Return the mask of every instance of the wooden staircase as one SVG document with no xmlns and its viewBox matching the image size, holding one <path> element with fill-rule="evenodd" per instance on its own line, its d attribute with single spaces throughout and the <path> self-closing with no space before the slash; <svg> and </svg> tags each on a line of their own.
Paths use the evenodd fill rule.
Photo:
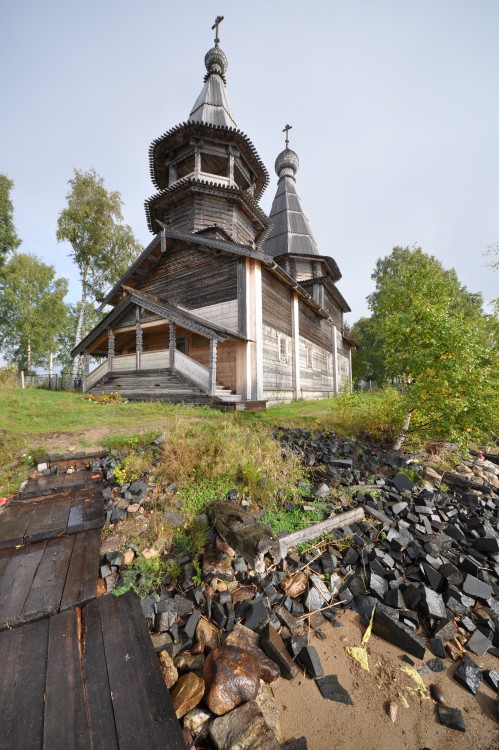
<svg viewBox="0 0 499 750">
<path fill-rule="evenodd" d="M 201 405 L 212 404 L 235 404 L 241 401 L 242 397 L 217 384 L 215 396 L 209 396 L 190 380 L 176 371 L 173 372 L 169 369 L 155 369 L 153 370 L 144 370 L 122 371 L 107 373 L 105 377 L 89 389 L 88 393 L 95 394 L 117 392 L 127 399 L 133 401 L 165 401 L 175 403 L 189 403 Z"/>
</svg>

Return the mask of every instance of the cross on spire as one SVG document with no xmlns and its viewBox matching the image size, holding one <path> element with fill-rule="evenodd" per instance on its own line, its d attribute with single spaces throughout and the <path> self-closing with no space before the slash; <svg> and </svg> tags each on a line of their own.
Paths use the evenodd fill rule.
<svg viewBox="0 0 499 750">
<path fill-rule="evenodd" d="M 289 140 L 289 130 L 292 129 L 292 126 L 288 124 L 286 124 L 282 131 L 286 133 L 285 138 L 285 142 L 286 148 L 288 148 Z"/>
<path fill-rule="evenodd" d="M 224 20 L 224 16 L 217 16 L 215 20 L 215 22 L 211 28 L 212 28 L 213 31 L 214 29 L 216 34 L 215 39 L 215 44 L 217 47 L 220 41 L 220 40 L 218 36 L 220 23 Z"/>
</svg>

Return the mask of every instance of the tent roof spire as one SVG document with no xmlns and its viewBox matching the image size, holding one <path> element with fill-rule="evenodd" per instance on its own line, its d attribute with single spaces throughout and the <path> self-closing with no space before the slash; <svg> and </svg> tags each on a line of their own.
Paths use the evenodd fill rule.
<svg viewBox="0 0 499 750">
<path fill-rule="evenodd" d="M 205 64 L 207 72 L 204 81 L 204 86 L 189 115 L 189 121 L 202 122 L 213 125 L 229 127 L 237 129 L 237 125 L 232 113 L 226 90 L 225 73 L 228 67 L 227 57 L 219 45 L 219 25 L 224 20 L 224 16 L 217 16 L 212 27 L 215 32 L 215 46 L 210 49 L 205 56 Z"/>
<path fill-rule="evenodd" d="M 275 163 L 275 171 L 279 178 L 277 190 L 269 216 L 273 225 L 271 232 L 263 246 L 264 252 L 273 257 L 285 254 L 319 255 L 318 247 L 307 218 L 304 212 L 299 194 L 296 189 L 296 176 L 299 166 L 299 159 L 297 154 L 289 148 L 289 131 L 292 126 L 286 125 L 282 131 L 286 133 L 285 140 L 286 147 L 278 156 Z"/>
</svg>

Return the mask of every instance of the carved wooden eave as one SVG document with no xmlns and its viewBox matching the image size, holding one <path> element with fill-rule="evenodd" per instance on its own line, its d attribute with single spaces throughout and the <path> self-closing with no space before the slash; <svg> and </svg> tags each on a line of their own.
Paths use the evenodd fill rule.
<svg viewBox="0 0 499 750">
<path fill-rule="evenodd" d="M 157 220 L 162 213 L 158 211 L 161 207 L 171 205 L 183 199 L 188 195 L 201 194 L 210 194 L 225 197 L 229 195 L 231 199 L 249 219 L 252 223 L 255 231 L 255 241 L 259 246 L 264 242 L 271 230 L 271 223 L 267 215 L 252 196 L 246 191 L 234 186 L 222 186 L 218 183 L 190 176 L 178 180 L 170 187 L 165 188 L 145 201 L 145 209 L 148 226 L 151 232 L 156 232 L 155 225 Z"/>
<path fill-rule="evenodd" d="M 231 331 L 190 313 L 184 309 L 146 293 L 137 291 L 122 284 L 124 295 L 120 302 L 113 309 L 71 352 L 72 357 L 79 355 L 85 350 L 91 348 L 92 344 L 98 340 L 103 333 L 117 323 L 132 306 L 140 307 L 166 320 L 207 338 L 222 342 L 229 340 L 235 340 L 246 341 L 247 339 Z"/>
<path fill-rule="evenodd" d="M 153 141 L 149 150 L 149 158 L 151 177 L 154 184 L 160 191 L 168 187 L 168 171 L 166 164 L 170 153 L 184 144 L 194 138 L 207 138 L 225 143 L 229 142 L 240 150 L 242 156 L 253 171 L 257 178 L 255 185 L 255 199 L 260 198 L 269 183 L 269 174 L 250 139 L 239 129 L 202 122 L 187 121 L 174 127 Z"/>
</svg>

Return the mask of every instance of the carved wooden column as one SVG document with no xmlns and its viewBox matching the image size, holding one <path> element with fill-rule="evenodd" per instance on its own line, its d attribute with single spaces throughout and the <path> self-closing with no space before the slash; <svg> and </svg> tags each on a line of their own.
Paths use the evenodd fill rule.
<svg viewBox="0 0 499 750">
<path fill-rule="evenodd" d="M 82 391 L 86 393 L 86 384 L 89 373 L 90 359 L 90 355 L 88 351 L 85 351 L 83 357 L 83 370 L 82 387 Z"/>
<path fill-rule="evenodd" d="M 109 372 L 113 371 L 113 359 L 115 355 L 115 338 L 114 333 L 112 329 L 108 329 L 108 360 Z"/>
<path fill-rule="evenodd" d="M 210 355 L 209 378 L 209 396 L 216 396 L 216 381 L 217 359 L 217 340 L 212 338 L 210 341 Z"/>
<path fill-rule="evenodd" d="M 171 320 L 169 323 L 170 330 L 169 331 L 169 365 L 172 372 L 175 368 L 175 362 L 176 340 L 176 328 L 174 323 Z"/>
<path fill-rule="evenodd" d="M 136 369 L 139 370 L 141 366 L 141 356 L 143 348 L 143 332 L 141 327 L 140 320 L 136 320 Z"/>
</svg>

